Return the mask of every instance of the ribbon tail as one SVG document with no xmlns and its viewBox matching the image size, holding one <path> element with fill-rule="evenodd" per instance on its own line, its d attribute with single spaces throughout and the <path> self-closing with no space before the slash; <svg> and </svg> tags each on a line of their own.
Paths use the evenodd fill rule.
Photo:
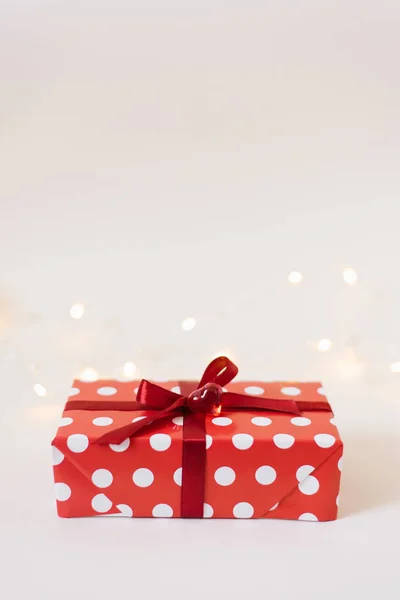
<svg viewBox="0 0 400 600">
<path fill-rule="evenodd" d="M 155 422 L 168 416 L 172 416 L 176 410 L 184 405 L 184 397 L 181 396 L 170 406 L 164 410 L 156 412 L 152 415 L 110 431 L 98 438 L 95 443 L 100 444 L 118 444 L 130 437 L 143 428 Z M 143 407 L 144 411 L 147 407 Z"/>
</svg>

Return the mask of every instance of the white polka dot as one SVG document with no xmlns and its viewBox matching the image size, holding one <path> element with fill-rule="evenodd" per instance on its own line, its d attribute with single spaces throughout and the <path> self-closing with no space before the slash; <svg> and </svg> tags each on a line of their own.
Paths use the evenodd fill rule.
<svg viewBox="0 0 400 600">
<path fill-rule="evenodd" d="M 311 424 L 311 420 L 307 418 L 303 417 L 295 417 L 291 419 L 291 423 L 294 425 L 299 426 L 307 426 Z"/>
<path fill-rule="evenodd" d="M 99 495 L 94 496 L 91 502 L 92 508 L 97 512 L 101 513 L 105 513 L 109 511 L 112 507 L 112 503 L 111 501 L 106 495 L 102 494 L 97 494 Z"/>
<path fill-rule="evenodd" d="M 203 517 L 206 518 L 210 518 L 212 517 L 214 512 L 212 506 L 206 503 L 204 504 L 203 513 Z"/>
<path fill-rule="evenodd" d="M 231 467 L 224 466 L 217 469 L 214 474 L 214 478 L 217 483 L 222 486 L 226 486 L 231 485 L 234 481 L 236 476 L 235 472 Z"/>
<path fill-rule="evenodd" d="M 183 416 L 178 416 L 174 418 L 173 417 L 172 422 L 175 424 L 181 426 L 183 425 Z"/>
<path fill-rule="evenodd" d="M 269 513 L 270 512 L 274 510 L 279 506 L 279 502 L 275 504 L 269 509 Z"/>
<path fill-rule="evenodd" d="M 231 419 L 227 417 L 216 417 L 212 419 L 212 423 L 218 426 L 227 426 L 231 424 L 232 424 L 232 419 Z"/>
<path fill-rule="evenodd" d="M 125 504 L 119 504 L 115 506 L 117 507 L 121 514 L 117 516 L 129 517 L 133 517 L 133 511 L 131 507 Z"/>
<path fill-rule="evenodd" d="M 65 501 L 69 499 L 71 495 L 71 489 L 67 484 L 63 483 L 59 482 L 61 483 L 55 483 L 55 495 L 57 500 L 60 501 Z"/>
<path fill-rule="evenodd" d="M 75 387 L 72 387 L 70 390 L 69 397 L 72 397 L 80 393 L 80 389 Z"/>
<path fill-rule="evenodd" d="M 310 475 L 298 484 L 298 489 L 299 487 L 300 492 L 306 495 L 312 495 L 319 491 L 319 482 L 316 478 L 316 477 Z"/>
<path fill-rule="evenodd" d="M 314 436 L 314 439 L 317 445 L 322 448 L 328 448 L 334 445 L 336 440 L 334 436 L 329 434 L 318 434 Z"/>
<path fill-rule="evenodd" d="M 293 387 L 289 386 L 288 387 L 284 387 L 280 390 L 282 394 L 290 396 L 297 396 L 301 394 L 301 389 L 297 387 Z"/>
<path fill-rule="evenodd" d="M 97 393 L 98 394 L 104 396 L 109 396 L 113 395 L 117 393 L 117 389 L 114 387 L 109 386 L 106 386 L 98 388 Z"/>
<path fill-rule="evenodd" d="M 59 449 L 54 446 L 52 446 L 52 453 L 53 465 L 56 466 L 60 464 L 61 464 L 64 459 L 64 455 Z"/>
<path fill-rule="evenodd" d="M 163 451 L 167 450 L 170 446 L 172 441 L 170 436 L 166 434 L 155 434 L 151 436 L 149 441 L 152 448 L 157 451 Z"/>
<path fill-rule="evenodd" d="M 180 386 L 175 386 L 171 388 L 171 391 L 177 393 L 177 394 L 181 394 L 181 390 Z"/>
<path fill-rule="evenodd" d="M 182 468 L 178 468 L 174 473 L 173 478 L 175 482 L 178 486 L 182 486 Z"/>
<path fill-rule="evenodd" d="M 154 482 L 154 477 L 153 473 L 150 469 L 144 468 L 138 468 L 133 474 L 133 482 L 139 487 L 148 487 Z"/>
<path fill-rule="evenodd" d="M 283 449 L 287 449 L 294 445 L 295 439 L 292 435 L 286 434 L 277 434 L 273 436 L 274 445 L 275 444 L 278 448 Z"/>
<path fill-rule="evenodd" d="M 94 425 L 99 426 L 107 426 L 113 423 L 113 419 L 109 417 L 98 417 L 94 419 L 93 418 L 92 422 Z"/>
<path fill-rule="evenodd" d="M 267 425 L 271 425 L 272 421 L 267 417 L 253 417 L 251 421 L 254 424 L 252 425 L 257 425 L 260 427 L 266 427 Z"/>
<path fill-rule="evenodd" d="M 173 515 L 173 509 L 167 504 L 158 504 L 153 508 L 152 513 L 153 517 L 160 517 L 165 518 L 174 516 Z"/>
<path fill-rule="evenodd" d="M 236 504 L 233 509 L 233 515 L 237 518 L 250 518 L 254 515 L 254 510 L 253 506 L 249 503 L 245 502 L 241 502 L 237 504 Z"/>
<path fill-rule="evenodd" d="M 67 439 L 67 445 L 70 450 L 75 453 L 79 453 L 84 452 L 88 448 L 89 444 L 89 440 L 87 436 L 83 434 L 71 434 Z"/>
<path fill-rule="evenodd" d="M 60 419 L 59 426 L 59 427 L 63 427 L 69 425 L 73 423 L 73 419 L 70 417 L 63 417 Z"/>
<path fill-rule="evenodd" d="M 336 499 L 336 504 L 339 508 L 339 494 Z"/>
<path fill-rule="evenodd" d="M 330 419 L 330 423 L 335 426 L 336 426 L 337 422 L 336 424 L 336 420 L 334 417 Z"/>
<path fill-rule="evenodd" d="M 317 390 L 317 393 L 321 395 L 326 396 L 326 392 L 324 388 L 323 387 L 319 387 Z"/>
<path fill-rule="evenodd" d="M 98 469 L 93 472 L 91 479 L 95 486 L 100 488 L 104 488 L 108 487 L 112 484 L 113 480 L 113 475 L 109 470 L 105 469 Z"/>
<path fill-rule="evenodd" d="M 232 442 L 235 447 L 240 450 L 244 450 L 248 449 L 252 446 L 254 442 L 254 438 L 250 435 L 249 434 L 239 433 L 232 436 Z"/>
<path fill-rule="evenodd" d="M 146 418 L 146 416 L 137 416 L 139 417 L 134 417 L 136 418 L 132 419 L 132 423 L 133 423 L 137 422 Z"/>
<path fill-rule="evenodd" d="M 272 466 L 265 465 L 258 468 L 255 473 L 255 477 L 258 483 L 262 485 L 268 485 L 272 484 L 275 480 L 277 476 L 275 469 Z"/>
<path fill-rule="evenodd" d="M 343 459 L 343 455 L 338 461 L 338 467 L 339 471 L 342 471 Z"/>
<path fill-rule="evenodd" d="M 245 392 L 250 395 L 261 395 L 265 392 L 264 388 L 263 388 L 259 386 L 248 386 L 246 387 L 245 388 Z"/>
<path fill-rule="evenodd" d="M 318 519 L 314 514 L 310 513 L 302 513 L 298 518 L 298 520 L 305 521 L 318 521 Z"/>
<path fill-rule="evenodd" d="M 296 478 L 298 482 L 302 481 L 312 473 L 315 469 L 313 466 L 309 465 L 304 465 L 300 467 L 299 467 L 296 472 Z"/>
<path fill-rule="evenodd" d="M 206 449 L 209 449 L 211 446 L 213 442 L 213 439 L 211 435 L 206 434 Z"/>
<path fill-rule="evenodd" d="M 110 449 L 114 451 L 115 452 L 123 452 L 127 450 L 129 448 L 130 444 L 130 438 L 127 438 L 124 440 L 119 444 L 109 444 Z"/>
</svg>

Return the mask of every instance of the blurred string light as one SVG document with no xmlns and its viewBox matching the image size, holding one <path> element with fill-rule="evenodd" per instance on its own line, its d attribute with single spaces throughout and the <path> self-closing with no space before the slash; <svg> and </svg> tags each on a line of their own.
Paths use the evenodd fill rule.
<svg viewBox="0 0 400 600">
<path fill-rule="evenodd" d="M 342 274 L 344 279 L 345 283 L 352 286 L 356 284 L 357 282 L 358 277 L 356 272 L 353 268 L 349 267 L 344 269 Z"/>
<path fill-rule="evenodd" d="M 345 267 L 342 272 L 343 280 L 347 285 L 354 286 L 358 280 L 358 275 L 354 268 L 350 267 Z M 83 381 L 92 382 L 97 380 L 99 376 L 96 370 L 90 367 L 86 367 L 82 371 L 79 378 Z M 69 312 L 71 318 L 78 320 L 84 316 L 85 308 L 84 304 L 79 302 L 72 305 Z M 328 352 L 332 347 L 332 341 L 327 338 L 323 338 L 318 341 L 311 344 L 314 349 L 320 352 Z M 132 362 L 125 362 L 122 369 L 124 377 L 131 378 L 138 374 L 138 367 Z M 300 271 L 294 270 L 289 273 L 287 278 L 289 283 L 293 285 L 298 285 L 303 282 L 304 276 Z M 182 320 L 181 325 L 182 330 L 187 332 L 193 330 L 197 324 L 196 318 L 192 317 L 187 317 Z M 42 397 L 47 395 L 47 389 L 40 383 L 34 384 L 34 390 L 37 395 Z M 223 355 L 233 359 L 233 353 L 229 348 L 215 354 L 212 358 Z M 400 373 L 400 360 L 390 364 L 390 371 L 394 373 Z M 38 375 L 38 369 L 36 364 L 30 364 L 29 369 L 34 375 Z"/>
<path fill-rule="evenodd" d="M 324 339 L 319 340 L 317 344 L 317 350 L 321 352 L 325 352 L 330 350 L 332 346 L 332 344 L 331 340 L 327 338 L 322 338 Z"/>
<path fill-rule="evenodd" d="M 47 394 L 47 390 L 45 386 L 39 383 L 35 383 L 33 387 L 36 394 L 41 397 L 45 397 Z"/>
<path fill-rule="evenodd" d="M 71 308 L 70 310 L 70 314 L 71 318 L 76 319 L 80 319 L 83 317 L 85 308 L 83 304 L 79 303 L 75 303 Z"/>
<path fill-rule="evenodd" d="M 95 381 L 98 379 L 98 375 L 97 371 L 93 368 L 89 367 L 85 367 L 87 368 L 84 368 L 79 377 L 79 379 L 86 382 L 90 382 Z"/>
<path fill-rule="evenodd" d="M 301 272 L 297 271 L 292 271 L 288 276 L 288 281 L 292 284 L 296 285 L 301 283 L 303 279 L 303 275 Z"/>
<path fill-rule="evenodd" d="M 196 325 L 196 319 L 192 317 L 188 317 L 183 320 L 181 326 L 184 331 L 189 331 L 193 329 Z"/>
<path fill-rule="evenodd" d="M 125 377 L 134 377 L 135 374 L 137 370 L 137 366 L 132 362 L 126 362 L 123 366 L 123 373 Z"/>
</svg>

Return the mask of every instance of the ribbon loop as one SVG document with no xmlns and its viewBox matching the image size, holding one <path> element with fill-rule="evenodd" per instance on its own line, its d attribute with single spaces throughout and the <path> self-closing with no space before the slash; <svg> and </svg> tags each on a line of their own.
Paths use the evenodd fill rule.
<svg viewBox="0 0 400 600">
<path fill-rule="evenodd" d="M 207 383 L 214 383 L 222 387 L 226 385 L 234 379 L 238 373 L 238 367 L 228 358 L 224 356 L 221 356 L 216 358 L 207 366 L 199 383 L 199 388 L 203 386 Z"/>
<path fill-rule="evenodd" d="M 137 394 L 137 402 L 143 406 L 143 410 L 163 410 L 169 408 L 180 396 L 180 394 L 167 390 L 162 387 L 143 379 L 139 386 Z"/>
</svg>

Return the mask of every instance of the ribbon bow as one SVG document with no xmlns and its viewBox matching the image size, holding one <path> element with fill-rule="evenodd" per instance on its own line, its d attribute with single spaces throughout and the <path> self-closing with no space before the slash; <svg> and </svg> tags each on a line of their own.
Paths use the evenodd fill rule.
<svg viewBox="0 0 400 600">
<path fill-rule="evenodd" d="M 213 360 L 207 367 L 198 385 L 190 382 L 181 382 L 181 394 L 172 392 L 146 380 L 141 381 L 137 394 L 137 401 L 126 403 L 123 407 L 119 402 L 99 401 L 90 404 L 85 402 L 69 401 L 66 408 L 101 408 L 107 408 L 117 410 L 145 410 L 154 411 L 151 415 L 113 430 L 98 438 L 97 444 L 117 444 L 134 435 L 140 430 L 161 419 L 179 414 L 184 414 L 183 434 L 181 513 L 181 517 L 203 517 L 206 456 L 206 433 L 205 420 L 206 414 L 219 415 L 223 408 L 269 411 L 301 415 L 301 410 L 316 410 L 331 411 L 330 405 L 324 401 L 299 401 L 257 396 L 251 396 L 225 391 L 224 387 L 238 374 L 238 367 L 226 357 L 222 356 Z"/>
<path fill-rule="evenodd" d="M 222 408 L 237 409 L 257 409 L 267 411 L 284 412 L 297 415 L 301 414 L 299 403 L 294 400 L 285 400 L 274 398 L 257 397 L 225 391 L 222 387 L 234 379 L 238 372 L 238 367 L 227 357 L 222 356 L 213 360 L 207 367 L 198 385 L 181 383 L 181 388 L 186 386 L 185 394 L 176 393 L 143 379 L 140 384 L 137 394 L 137 410 L 150 410 L 155 411 L 152 415 L 138 421 L 118 428 L 105 434 L 98 439 L 98 443 L 112 443 L 117 444 L 154 422 L 169 416 L 176 416 L 177 410 L 186 415 L 185 421 L 187 421 L 190 414 L 220 414 Z M 314 411 L 316 403 L 309 403 L 301 402 L 303 410 L 311 409 L 303 405 L 311 405 Z M 321 402 L 318 409 L 326 410 L 326 402 Z"/>
</svg>

